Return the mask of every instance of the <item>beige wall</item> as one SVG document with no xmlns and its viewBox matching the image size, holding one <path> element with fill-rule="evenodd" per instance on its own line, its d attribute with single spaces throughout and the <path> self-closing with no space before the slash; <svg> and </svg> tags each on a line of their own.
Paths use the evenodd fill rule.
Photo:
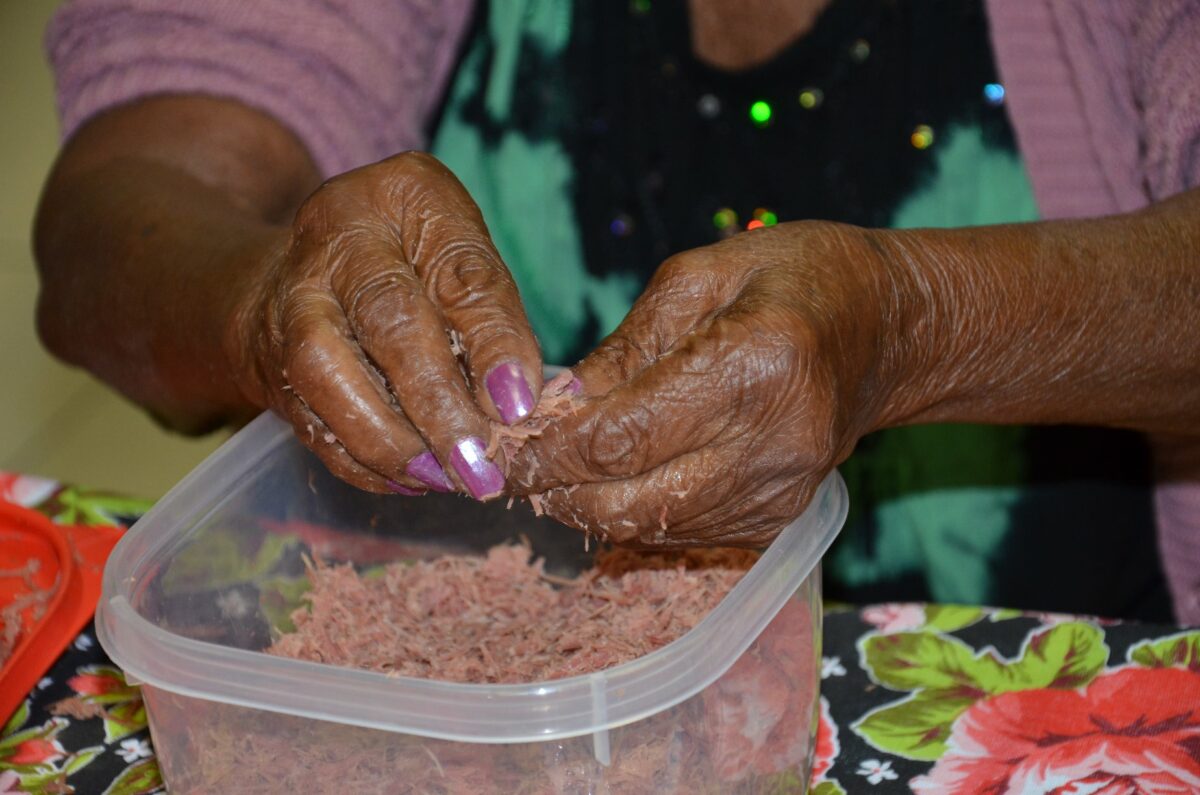
<svg viewBox="0 0 1200 795">
<path fill-rule="evenodd" d="M 41 474 L 85 485 L 113 489 L 139 496 L 157 497 L 215 447 L 219 439 L 184 440 L 159 430 L 137 410 L 81 372 L 64 367 L 48 357 L 36 340 L 32 317 L 37 284 L 30 249 L 29 232 L 40 186 L 56 152 L 58 138 L 51 79 L 42 51 L 43 30 L 57 2 L 53 0 L 0 0 L 0 469 Z"/>
</svg>

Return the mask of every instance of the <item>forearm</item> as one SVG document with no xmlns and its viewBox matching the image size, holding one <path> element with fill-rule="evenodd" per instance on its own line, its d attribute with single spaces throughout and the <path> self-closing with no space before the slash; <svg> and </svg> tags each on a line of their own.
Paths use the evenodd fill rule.
<svg viewBox="0 0 1200 795">
<path fill-rule="evenodd" d="M 1102 219 L 953 230 L 920 230 L 874 233 L 895 275 L 904 324 L 896 344 L 893 396 L 881 413 L 878 427 L 936 421 L 1003 423 L 1063 423 L 1104 425 L 1186 436 L 1200 435 L 1200 191 L 1192 191 L 1138 213 Z"/>
<path fill-rule="evenodd" d="M 210 100 L 153 100 L 149 107 L 122 109 L 89 125 L 68 145 L 47 184 L 36 228 L 36 251 L 42 286 L 38 310 L 38 327 L 45 344 L 59 357 L 87 368 L 171 425 L 194 432 L 247 415 L 252 409 L 231 379 L 223 342 L 237 306 L 266 255 L 287 230 L 273 222 L 288 214 L 289 194 L 299 194 L 262 131 L 229 140 L 238 128 L 259 123 L 248 109 Z M 196 124 L 191 116 L 216 112 L 215 121 Z M 270 174 L 282 170 L 279 187 L 271 187 Z M 251 166 L 257 148 L 259 171 Z"/>
</svg>

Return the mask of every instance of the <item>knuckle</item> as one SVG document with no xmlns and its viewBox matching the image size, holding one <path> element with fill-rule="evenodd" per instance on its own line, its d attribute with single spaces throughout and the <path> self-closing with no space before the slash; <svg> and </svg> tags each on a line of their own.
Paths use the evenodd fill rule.
<svg viewBox="0 0 1200 795">
<path fill-rule="evenodd" d="M 658 349 L 653 340 L 645 339 L 640 336 L 628 334 L 618 330 L 605 340 L 603 344 L 590 355 L 591 365 L 602 370 L 612 381 L 622 381 L 642 366 L 655 360 L 658 355 Z"/>
<path fill-rule="evenodd" d="M 377 189 L 373 194 L 376 203 L 391 206 L 407 206 L 409 198 L 419 199 L 417 187 L 428 189 L 447 177 L 449 173 L 445 166 L 435 157 L 423 151 L 412 150 L 399 153 L 383 161 L 376 167 L 369 167 L 374 178 L 373 183 Z"/>
<path fill-rule="evenodd" d="M 328 179 L 316 189 L 301 203 L 296 212 L 293 223 L 293 229 L 296 236 L 320 235 L 337 226 L 339 221 L 338 208 L 346 201 L 347 183 L 351 181 L 346 175 Z"/>
<path fill-rule="evenodd" d="M 473 318 L 471 323 L 462 334 L 462 338 L 467 362 L 478 378 L 482 378 L 494 363 L 512 359 L 515 354 L 519 360 L 527 347 L 524 339 L 505 314 L 489 312 L 480 318 Z"/>
<path fill-rule="evenodd" d="M 405 150 L 383 161 L 389 165 L 401 170 L 411 170 L 415 171 L 430 170 L 439 171 L 444 168 L 438 159 L 429 153 L 418 150 Z"/>
<path fill-rule="evenodd" d="M 691 251 L 672 255 L 662 262 L 654 277 L 666 281 L 685 279 L 689 278 L 698 268 L 697 261 L 703 257 L 703 253 L 696 251 Z"/>
<path fill-rule="evenodd" d="M 295 236 L 301 238 L 309 235 L 318 234 L 330 224 L 329 209 L 324 200 L 315 193 L 303 202 L 296 212 L 293 224 L 293 231 Z"/>
<path fill-rule="evenodd" d="M 285 341 L 283 360 L 288 383 L 301 392 L 306 392 L 315 388 L 324 380 L 332 377 L 336 369 L 336 365 L 331 355 L 319 344 L 317 336 L 303 336 Z"/>
<path fill-rule="evenodd" d="M 414 309 L 412 305 L 413 292 L 399 272 L 376 270 L 358 276 L 349 283 L 343 291 L 342 300 L 344 310 L 361 343 L 368 348 L 377 340 L 371 338 L 377 335 L 392 340 L 414 321 Z"/>
<path fill-rule="evenodd" d="M 510 287 L 511 280 L 503 268 L 497 267 L 495 255 L 490 246 L 476 235 L 468 233 L 462 233 L 442 242 L 431 254 L 431 264 L 427 270 L 426 279 L 430 291 L 444 305 L 456 308 L 468 308 L 485 303 L 496 295 L 497 289 Z"/>
<path fill-rule="evenodd" d="M 645 407 L 637 407 L 626 412 L 597 421 L 585 436 L 586 446 L 585 459 L 596 473 L 604 477 L 617 477 L 641 471 L 646 453 L 643 441 L 654 421 L 653 412 Z"/>
<path fill-rule="evenodd" d="M 660 266 L 646 292 L 648 299 L 653 302 L 652 306 L 663 304 L 678 304 L 681 300 L 701 306 L 727 299 L 738 291 L 742 279 L 737 270 L 721 266 L 723 259 L 719 252 L 710 248 L 698 249 L 671 256 Z"/>
<path fill-rule="evenodd" d="M 327 330 L 319 319 L 300 313 L 285 329 L 282 341 L 281 359 L 286 381 L 296 388 L 302 390 L 316 386 L 322 381 L 334 377 L 336 365 L 333 355 L 325 343 Z"/>
</svg>

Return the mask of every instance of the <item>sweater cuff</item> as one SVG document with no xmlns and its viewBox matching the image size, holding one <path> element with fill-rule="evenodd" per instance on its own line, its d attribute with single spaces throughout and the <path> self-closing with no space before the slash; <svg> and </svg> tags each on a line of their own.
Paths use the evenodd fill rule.
<svg viewBox="0 0 1200 795">
<path fill-rule="evenodd" d="M 68 3 L 59 11 L 47 32 L 47 51 L 57 79 L 58 101 L 65 139 L 93 116 L 116 106 L 153 95 L 195 93 L 230 98 L 266 112 L 290 129 L 308 149 L 322 175 L 326 177 L 422 144 L 420 129 L 424 97 L 411 95 L 412 81 L 397 79 L 403 59 L 394 49 L 395 35 L 369 35 L 360 20 L 347 13 L 335 13 L 325 4 L 260 0 L 250 3 L 126 0 Z"/>
</svg>

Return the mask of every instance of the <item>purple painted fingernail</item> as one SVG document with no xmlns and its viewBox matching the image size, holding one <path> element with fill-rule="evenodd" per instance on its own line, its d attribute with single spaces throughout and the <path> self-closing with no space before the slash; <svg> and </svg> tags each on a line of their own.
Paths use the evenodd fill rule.
<svg viewBox="0 0 1200 795">
<path fill-rule="evenodd" d="M 485 378 L 486 388 L 502 419 L 507 424 L 511 424 L 524 418 L 534 409 L 534 402 L 532 392 L 519 365 L 514 362 L 505 362 L 494 367 Z"/>
<path fill-rule="evenodd" d="M 479 437 L 467 437 L 457 443 L 451 453 L 451 462 L 456 472 L 474 498 L 481 500 L 498 495 L 503 489 L 505 484 L 504 477 L 494 463 L 486 458 L 484 444 Z"/>
<path fill-rule="evenodd" d="M 407 496 L 420 496 L 424 494 L 424 491 L 410 488 L 389 479 L 386 484 L 389 489 L 395 493 Z"/>
<path fill-rule="evenodd" d="M 440 492 L 448 492 L 453 491 L 455 487 L 432 452 L 427 451 L 411 459 L 406 468 L 406 474 L 424 483 L 434 490 Z"/>
<path fill-rule="evenodd" d="M 582 382 L 574 376 L 568 384 L 564 391 L 565 391 L 573 395 L 578 395 L 582 390 Z"/>
</svg>

